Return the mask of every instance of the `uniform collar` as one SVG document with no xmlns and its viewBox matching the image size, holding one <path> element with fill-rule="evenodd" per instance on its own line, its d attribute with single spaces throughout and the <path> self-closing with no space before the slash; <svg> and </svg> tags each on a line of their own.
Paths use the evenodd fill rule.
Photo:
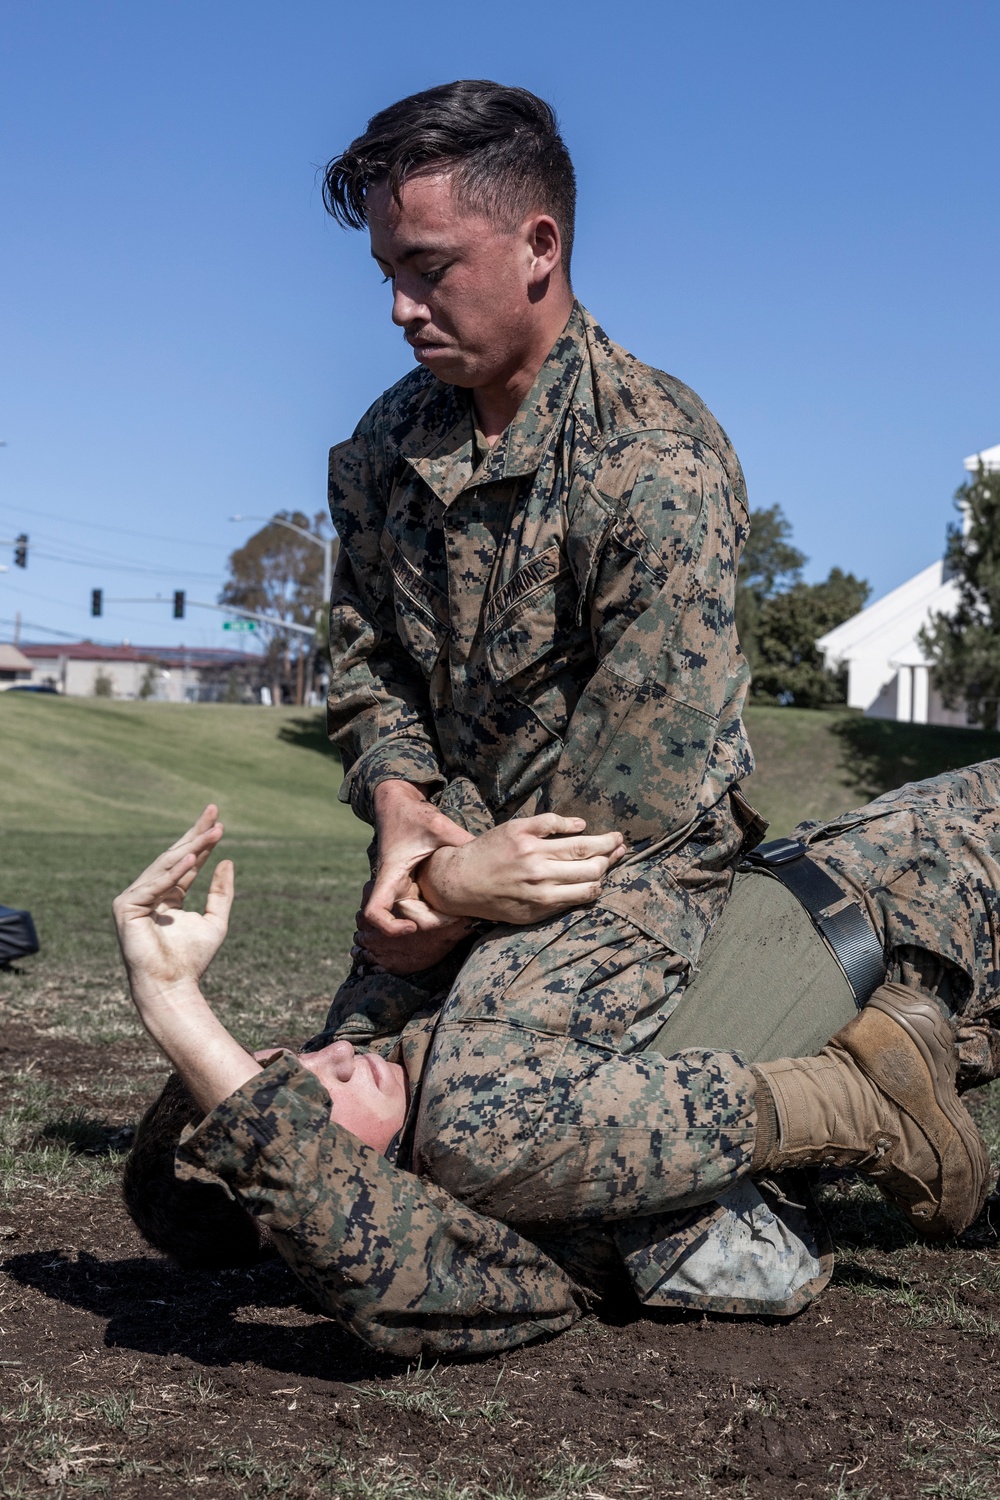
<svg viewBox="0 0 1000 1500">
<path fill-rule="evenodd" d="M 448 507 L 467 487 L 534 474 L 571 398 L 587 356 L 586 316 L 579 302 L 574 302 L 572 313 L 510 425 L 481 463 L 477 463 L 471 397 L 458 387 L 447 387 L 441 422 L 410 445 L 403 445 L 402 454 L 443 504 Z"/>
</svg>

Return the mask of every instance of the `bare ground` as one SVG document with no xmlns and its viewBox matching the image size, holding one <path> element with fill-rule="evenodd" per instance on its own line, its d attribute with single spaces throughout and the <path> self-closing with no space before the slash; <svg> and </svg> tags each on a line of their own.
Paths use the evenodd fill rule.
<svg viewBox="0 0 1000 1500">
<path fill-rule="evenodd" d="M 532 1497 L 668 1496 L 943 1497 L 971 1500 L 1000 1496 L 1000 1241 L 988 1215 L 955 1247 L 926 1250 L 866 1190 L 835 1183 L 826 1188 L 841 1249 L 836 1284 L 793 1322 L 643 1315 L 631 1304 L 590 1319 L 563 1337 L 491 1359 L 420 1369 L 374 1355 L 322 1318 L 279 1260 L 245 1272 L 185 1275 L 146 1250 L 119 1207 L 117 1179 L 134 1118 L 163 1075 L 145 1043 L 129 1037 L 94 1045 L 46 1033 L 12 1017 L 0 1043 L 0 1071 L 8 1143 L 19 1130 L 23 1149 L 6 1161 L 9 1194 L 0 1211 L 0 1493 L 5 1496 L 250 1497 Z M 996 1102 L 987 1097 L 977 1106 L 992 1120 Z"/>
</svg>

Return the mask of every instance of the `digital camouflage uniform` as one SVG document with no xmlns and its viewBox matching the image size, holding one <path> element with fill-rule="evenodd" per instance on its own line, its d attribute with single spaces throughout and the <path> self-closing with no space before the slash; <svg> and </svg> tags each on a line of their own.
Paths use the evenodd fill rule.
<svg viewBox="0 0 1000 1500">
<path fill-rule="evenodd" d="M 959 1088 L 966 1088 L 1000 1078 L 1000 760 L 994 759 L 891 791 L 867 805 L 825 823 L 805 823 L 795 832 L 808 846 L 811 857 L 854 899 L 861 899 L 887 956 L 890 978 L 934 993 L 953 1013 L 960 1066 Z"/>
<path fill-rule="evenodd" d="M 422 786 L 447 814 L 476 835 L 511 816 L 549 811 L 585 817 L 590 832 L 621 830 L 630 855 L 606 880 L 598 928 L 613 912 L 630 941 L 636 927 L 656 944 L 664 994 L 694 961 L 727 893 L 749 816 L 726 795 L 753 767 L 740 716 L 749 678 L 733 624 L 736 572 L 748 522 L 743 477 L 727 437 L 691 390 L 618 349 L 577 304 L 511 425 L 490 450 L 477 437 L 470 394 L 416 369 L 384 395 L 330 458 L 330 508 L 341 542 L 331 610 L 330 736 L 342 751 L 346 773 L 340 796 L 373 823 L 372 794 L 382 779 L 402 778 Z M 526 954 L 550 942 L 547 924 L 522 931 Z"/>
<path fill-rule="evenodd" d="M 397 1050 L 415 1090 L 396 1165 L 328 1121 L 328 1098 L 314 1077 L 284 1053 L 210 1115 L 179 1150 L 181 1170 L 220 1178 L 275 1231 L 280 1249 L 329 1314 L 374 1345 L 406 1355 L 487 1351 L 569 1327 L 587 1307 L 588 1293 L 631 1284 L 645 1305 L 698 1307 L 731 1312 L 792 1312 L 816 1295 L 831 1274 L 829 1246 L 791 1205 L 762 1200 L 745 1178 L 752 1132 L 752 1096 L 744 1062 L 730 1055 L 690 1050 L 673 1059 L 614 1050 L 625 1038 L 618 992 L 626 956 L 606 944 L 597 950 L 589 996 L 604 1029 L 549 1022 L 559 989 L 502 987 L 470 1022 L 464 1073 L 456 1009 L 410 1019 Z M 1000 967 L 995 906 L 1000 880 L 1000 760 L 899 789 L 829 823 L 804 825 L 796 832 L 849 897 L 861 898 L 884 944 L 890 977 L 930 989 L 954 1009 L 965 1082 L 984 1082 L 1000 1073 Z M 421 1114 L 430 1107 L 439 1112 L 450 1151 L 439 1154 L 445 1176 L 474 1202 L 472 1208 L 428 1178 L 427 1144 L 419 1145 Z M 552 1045 L 548 1110 L 538 1110 L 536 1079 L 522 1083 L 525 1056 L 537 1055 L 535 1030 Z M 521 1232 L 480 1212 L 506 1203 Z M 540 998 L 534 1028 L 520 1001 L 531 992 Z M 348 1024 L 359 1037 L 367 1024 L 361 1011 Z M 456 1087 L 454 1109 L 440 1103 Z M 404 1011 L 420 1003 L 416 986 Z M 513 1173 L 503 1163 L 512 1145 Z"/>
</svg>

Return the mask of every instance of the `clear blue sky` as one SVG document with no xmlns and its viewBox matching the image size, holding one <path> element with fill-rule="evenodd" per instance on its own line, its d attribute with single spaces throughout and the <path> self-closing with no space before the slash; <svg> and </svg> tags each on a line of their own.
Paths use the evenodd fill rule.
<svg viewBox="0 0 1000 1500">
<path fill-rule="evenodd" d="M 110 605 L 102 622 L 89 620 L 89 591 L 215 599 L 229 551 L 254 528 L 227 523 L 230 514 L 325 506 L 325 449 L 346 435 L 376 394 L 411 367 L 362 235 L 345 234 L 324 217 L 316 172 L 383 104 L 455 76 L 485 76 L 529 87 L 554 102 L 579 172 L 581 209 L 574 269 L 577 293 L 616 340 L 695 387 L 727 428 L 744 463 L 753 506 L 782 505 L 815 579 L 839 563 L 884 592 L 939 556 L 964 455 L 1000 441 L 1000 205 L 995 71 L 1000 49 L 1000 5 L 909 0 L 624 0 L 612 6 L 570 0 L 485 6 L 441 0 L 351 6 L 335 0 L 5 0 L 0 74 L 2 155 L 0 535 L 31 534 L 30 568 L 0 574 L 0 615 L 105 639 L 222 645 L 220 617 L 196 611 L 176 625 L 165 605 Z"/>
</svg>

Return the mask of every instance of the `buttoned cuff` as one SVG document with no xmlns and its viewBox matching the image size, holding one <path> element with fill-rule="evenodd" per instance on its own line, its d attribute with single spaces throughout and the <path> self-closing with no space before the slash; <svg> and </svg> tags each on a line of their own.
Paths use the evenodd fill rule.
<svg viewBox="0 0 1000 1500">
<path fill-rule="evenodd" d="M 495 819 L 475 783 L 465 777 L 455 777 L 442 790 L 434 795 L 432 799 L 440 811 L 475 837 L 487 832 L 495 826 Z"/>
</svg>

